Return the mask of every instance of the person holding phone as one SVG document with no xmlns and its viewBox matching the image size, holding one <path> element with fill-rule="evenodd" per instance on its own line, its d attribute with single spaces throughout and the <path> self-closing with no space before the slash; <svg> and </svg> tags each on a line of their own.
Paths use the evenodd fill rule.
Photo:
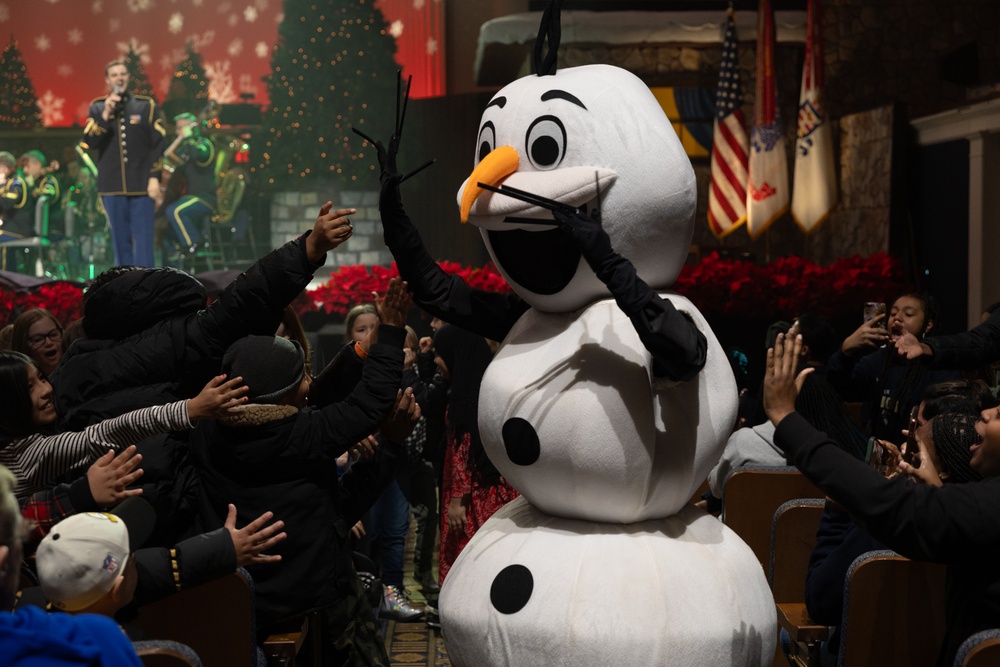
<svg viewBox="0 0 1000 667">
<path fill-rule="evenodd" d="M 123 60 L 113 60 L 105 66 L 105 78 L 109 93 L 92 101 L 84 129 L 83 147 L 97 151 L 98 187 L 111 227 L 115 265 L 154 266 L 154 242 L 153 237 L 155 208 L 163 201 L 160 185 L 161 158 L 166 130 L 158 105 L 151 96 L 129 93 L 130 74 Z"/>
<path fill-rule="evenodd" d="M 808 424 L 795 410 L 795 399 L 810 369 L 797 372 L 795 360 L 802 343 L 798 336 L 793 340 L 781 336 L 768 354 L 764 390 L 765 409 L 775 428 L 775 441 L 793 464 L 835 502 L 873 538 L 908 558 L 944 563 L 947 567 L 946 633 L 936 664 L 940 667 L 951 665 L 959 646 L 968 637 L 981 630 L 1000 626 L 1000 570 L 995 566 L 1000 555 L 1000 409 L 985 409 L 973 425 L 975 436 L 969 435 L 970 466 L 984 480 L 938 487 L 911 483 L 904 475 L 887 479 L 845 452 L 828 437 Z"/>
<path fill-rule="evenodd" d="M 926 339 L 936 326 L 936 310 L 932 297 L 924 294 L 905 294 L 895 299 L 886 316 L 875 315 L 846 338 L 829 360 L 827 378 L 844 401 L 863 402 L 863 418 L 869 435 L 893 442 L 898 440 L 901 430 L 906 428 L 911 408 L 918 404 L 925 389 L 932 384 L 962 379 L 958 372 L 945 369 L 930 369 L 926 363 L 908 361 L 896 351 L 895 341 L 906 334 Z"/>
</svg>

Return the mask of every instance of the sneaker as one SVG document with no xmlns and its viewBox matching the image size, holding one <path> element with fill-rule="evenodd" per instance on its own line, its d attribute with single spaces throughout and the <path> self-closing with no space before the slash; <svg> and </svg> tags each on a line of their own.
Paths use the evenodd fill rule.
<svg viewBox="0 0 1000 667">
<path fill-rule="evenodd" d="M 404 591 L 401 587 L 386 585 L 383 589 L 383 599 L 379 611 L 379 617 L 383 619 L 390 619 L 404 622 L 420 620 L 424 615 L 424 611 L 412 606 Z"/>
<path fill-rule="evenodd" d="M 440 592 L 440 587 L 438 584 L 436 579 L 430 571 L 428 571 L 415 575 L 415 578 L 420 585 L 422 590 L 425 594 L 435 594 Z"/>
</svg>

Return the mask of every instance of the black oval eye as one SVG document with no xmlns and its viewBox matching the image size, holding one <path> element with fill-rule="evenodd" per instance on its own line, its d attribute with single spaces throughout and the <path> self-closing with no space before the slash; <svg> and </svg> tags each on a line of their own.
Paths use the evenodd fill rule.
<svg viewBox="0 0 1000 667">
<path fill-rule="evenodd" d="M 532 164 L 539 169 L 551 169 L 558 165 L 564 157 L 566 150 L 566 132 L 562 123 L 556 116 L 543 116 L 538 118 L 530 125 L 526 134 L 526 152 Z"/>
<path fill-rule="evenodd" d="M 483 160 L 496 146 L 496 134 L 494 125 L 491 121 L 487 121 L 480 130 L 478 143 L 477 164 Z"/>
</svg>

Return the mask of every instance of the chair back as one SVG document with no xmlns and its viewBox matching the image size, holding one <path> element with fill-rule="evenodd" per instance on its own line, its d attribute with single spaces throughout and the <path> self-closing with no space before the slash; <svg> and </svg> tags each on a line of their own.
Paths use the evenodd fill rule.
<svg viewBox="0 0 1000 667">
<path fill-rule="evenodd" d="M 741 537 L 757 557 L 766 572 L 770 561 L 771 527 L 775 511 L 786 501 L 801 498 L 821 498 L 825 495 L 793 466 L 747 466 L 736 468 L 726 477 L 723 487 L 723 522 Z"/>
<path fill-rule="evenodd" d="M 894 665 L 913 667 L 930 667 L 934 665 L 945 633 L 945 565 L 913 561 L 890 551 L 872 551 L 861 555 L 851 564 L 846 579 L 838 665 L 854 667 Z"/>
<path fill-rule="evenodd" d="M 821 498 L 794 499 L 783 503 L 774 513 L 771 530 L 770 565 L 768 579 L 776 603 L 789 602 L 803 602 L 805 598 L 805 581 L 808 570 L 809 559 L 815 544 L 817 532 L 826 501 Z"/>
<path fill-rule="evenodd" d="M 992 667 L 1000 664 L 1000 629 L 987 629 L 979 632 L 971 636 L 962 644 L 957 652 L 953 667 Z"/>
<path fill-rule="evenodd" d="M 138 616 L 132 624 L 142 630 L 150 638 L 171 640 L 188 645 L 196 652 L 205 667 L 253 667 L 259 663 L 256 637 L 252 580 L 245 570 L 241 569 L 234 573 L 199 586 L 181 591 L 162 600 L 143 606 Z"/>
<path fill-rule="evenodd" d="M 178 642 L 166 640 L 145 640 L 132 643 L 144 667 L 203 667 L 197 654 L 188 646 Z"/>
</svg>

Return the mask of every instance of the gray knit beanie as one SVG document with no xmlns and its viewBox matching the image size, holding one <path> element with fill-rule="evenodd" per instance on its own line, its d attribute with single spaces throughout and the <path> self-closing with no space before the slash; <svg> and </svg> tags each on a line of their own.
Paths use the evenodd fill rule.
<svg viewBox="0 0 1000 667">
<path fill-rule="evenodd" d="M 249 390 L 246 396 L 250 403 L 273 403 L 278 401 L 300 384 L 304 376 L 304 357 L 302 348 L 298 343 L 281 337 L 251 335 L 237 341 L 230 346 L 223 357 L 222 370 L 230 379 L 241 375 Z"/>
</svg>

